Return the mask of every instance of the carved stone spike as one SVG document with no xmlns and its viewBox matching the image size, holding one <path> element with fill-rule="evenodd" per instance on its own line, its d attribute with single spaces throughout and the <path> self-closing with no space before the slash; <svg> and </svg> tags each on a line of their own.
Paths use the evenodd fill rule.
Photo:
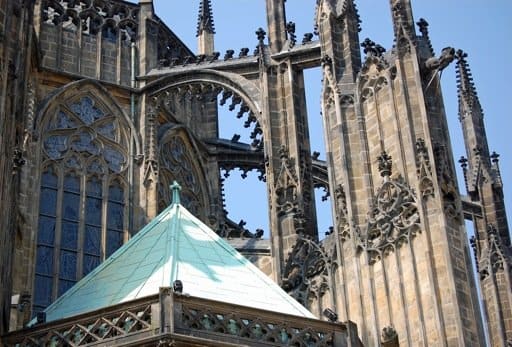
<svg viewBox="0 0 512 347">
<path fill-rule="evenodd" d="M 378 169 L 380 173 L 381 177 L 387 177 L 391 176 L 392 170 L 392 157 L 388 155 L 386 151 L 383 151 L 379 157 L 377 158 L 378 162 Z"/>
<path fill-rule="evenodd" d="M 422 138 L 419 138 L 416 143 L 416 157 L 417 171 L 420 189 L 421 198 L 425 199 L 429 197 L 434 196 L 434 188 L 430 161 L 428 151 L 426 147 L 425 142 Z"/>
<path fill-rule="evenodd" d="M 364 53 L 368 56 L 373 57 L 382 57 L 383 53 L 386 51 L 385 48 L 378 44 L 368 38 L 366 38 L 361 45 L 363 48 Z"/>
<path fill-rule="evenodd" d="M 381 341 L 383 347 L 398 347 L 399 345 L 398 335 L 394 327 L 390 326 L 389 326 L 382 328 Z"/>
<path fill-rule="evenodd" d="M 254 33 L 256 33 L 258 41 L 260 46 L 262 46 L 264 45 L 264 41 L 266 36 L 266 32 L 261 27 Z"/>
</svg>

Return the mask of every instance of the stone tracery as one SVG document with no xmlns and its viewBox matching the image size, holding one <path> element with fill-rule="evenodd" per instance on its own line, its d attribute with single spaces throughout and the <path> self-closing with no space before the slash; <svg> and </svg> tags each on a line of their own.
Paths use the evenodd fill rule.
<svg viewBox="0 0 512 347">
<path fill-rule="evenodd" d="M 395 250 L 415 237 L 417 233 L 421 231 L 420 226 L 420 219 L 415 194 L 402 177 L 391 178 L 391 167 L 392 163 L 391 158 L 385 151 L 379 157 L 379 170 L 384 180 L 374 197 L 372 204 L 370 208 L 365 232 L 358 231 L 358 237 L 357 244 L 360 249 L 368 252 L 370 265 L 385 255 Z"/>
</svg>

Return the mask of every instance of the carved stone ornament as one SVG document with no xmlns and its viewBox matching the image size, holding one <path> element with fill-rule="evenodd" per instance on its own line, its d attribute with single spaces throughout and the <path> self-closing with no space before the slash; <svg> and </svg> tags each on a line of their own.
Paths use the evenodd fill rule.
<svg viewBox="0 0 512 347">
<path fill-rule="evenodd" d="M 138 33 L 139 11 L 138 7 L 127 3 L 116 3 L 115 5 L 108 1 L 103 0 L 91 1 L 59 0 L 47 0 L 42 2 L 42 21 L 48 25 L 60 25 L 69 30 L 75 30 L 79 27 L 84 33 L 95 35 L 102 31 L 104 36 L 111 36 L 120 33 L 122 41 L 129 41 L 134 42 Z"/>
<path fill-rule="evenodd" d="M 396 49 L 400 55 L 410 53 L 411 49 L 411 46 L 415 45 L 415 35 L 414 28 L 409 21 L 406 9 L 407 5 L 403 3 L 403 0 L 394 0 L 392 3 L 392 11 L 394 28 L 396 44 Z"/>
<path fill-rule="evenodd" d="M 313 297 L 319 299 L 329 290 L 329 270 L 331 263 L 325 251 L 321 245 L 307 236 L 299 235 L 297 242 L 290 253 L 286 262 L 283 274 L 282 288 L 286 291 L 299 302 L 306 306 L 309 298 Z"/>
<path fill-rule="evenodd" d="M 380 45 L 367 38 L 361 44 L 366 57 L 359 77 L 361 90 L 368 89 L 374 89 L 378 90 L 388 83 L 385 77 L 383 77 L 383 72 L 390 66 L 384 57 L 385 49 Z M 365 98 L 363 94 L 363 101 L 372 95 L 367 95 Z"/>
<path fill-rule="evenodd" d="M 392 326 L 387 326 L 382 329 L 381 338 L 381 342 L 383 347 L 398 347 L 399 345 L 398 335 L 396 329 Z"/>
<path fill-rule="evenodd" d="M 160 339 L 157 345 L 157 347 L 171 347 L 176 346 L 176 344 L 175 340 L 171 339 L 166 337 L 167 338 L 164 338 Z"/>
<path fill-rule="evenodd" d="M 328 55 L 323 55 L 321 62 L 323 74 L 323 81 L 322 92 L 323 98 L 326 108 L 334 107 L 335 101 L 340 92 L 338 85 L 337 85 L 333 71 L 333 65 L 332 58 Z"/>
<path fill-rule="evenodd" d="M 26 124 L 24 132 L 22 150 L 26 152 L 28 144 L 33 138 L 34 136 L 34 127 L 36 104 L 36 98 L 34 85 L 32 81 L 29 81 L 27 88 L 26 106 Z"/>
<path fill-rule="evenodd" d="M 461 216 L 456 201 L 458 194 L 454 179 L 455 175 L 449 164 L 448 155 L 445 147 L 438 147 L 433 151 L 436 157 L 437 173 L 444 207 L 444 211 L 447 217 L 457 222 L 460 222 Z"/>
<path fill-rule="evenodd" d="M 420 196 L 423 199 L 434 196 L 434 188 L 431 167 L 428 151 L 426 147 L 424 139 L 419 138 L 416 143 L 416 156 L 417 172 L 419 183 Z"/>
<path fill-rule="evenodd" d="M 278 215 L 283 215 L 288 213 L 295 212 L 298 206 L 298 199 L 297 194 L 298 180 L 293 166 L 287 150 L 285 146 L 282 146 L 279 151 L 281 163 L 279 173 L 278 173 L 275 185 L 276 198 L 276 207 Z"/>
<path fill-rule="evenodd" d="M 438 72 L 444 70 L 455 58 L 455 48 L 450 47 L 443 48 L 439 57 L 432 57 L 426 60 L 425 65 L 426 68 L 431 71 Z"/>
<path fill-rule="evenodd" d="M 338 185 L 335 190 L 334 194 L 336 207 L 336 215 L 335 217 L 337 222 L 338 232 L 341 241 L 343 242 L 350 238 L 350 226 L 348 222 L 348 216 L 346 196 L 344 189 L 342 185 Z"/>
<path fill-rule="evenodd" d="M 488 240 L 487 247 L 482 248 L 481 257 L 478 263 L 478 271 L 482 280 L 488 277 L 489 275 L 497 273 L 504 270 L 504 264 L 507 263 L 509 268 L 512 263 L 510 247 L 505 244 L 494 225 L 489 224 L 487 232 Z"/>
<path fill-rule="evenodd" d="M 415 194 L 408 186 L 402 177 L 385 180 L 374 198 L 373 205 L 369 213 L 366 229 L 366 233 L 360 233 L 358 245 L 360 249 L 367 251 L 370 257 L 370 264 L 372 264 L 390 252 L 398 248 L 404 243 L 409 242 L 420 230 L 420 217 L 418 212 Z"/>
<path fill-rule="evenodd" d="M 145 158 L 145 164 L 144 183 L 147 187 L 151 182 L 156 182 L 158 175 L 159 171 L 159 167 L 157 153 L 157 133 L 156 129 L 158 120 L 157 119 L 157 113 L 158 111 L 156 107 L 150 106 L 146 122 L 146 127 Z"/>
</svg>

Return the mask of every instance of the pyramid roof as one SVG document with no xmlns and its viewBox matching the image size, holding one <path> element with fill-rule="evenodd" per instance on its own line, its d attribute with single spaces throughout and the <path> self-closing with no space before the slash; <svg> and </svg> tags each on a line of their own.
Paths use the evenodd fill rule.
<svg viewBox="0 0 512 347">
<path fill-rule="evenodd" d="M 171 287 L 176 279 L 183 283 L 183 293 L 202 298 L 304 317 L 315 318 L 310 312 L 291 297 L 266 275 L 207 226 L 194 216 L 179 201 L 179 186 L 175 183 L 173 187 L 173 203 L 93 271 L 78 282 L 45 310 L 47 322 L 72 316 L 158 293 L 160 287 Z"/>
</svg>

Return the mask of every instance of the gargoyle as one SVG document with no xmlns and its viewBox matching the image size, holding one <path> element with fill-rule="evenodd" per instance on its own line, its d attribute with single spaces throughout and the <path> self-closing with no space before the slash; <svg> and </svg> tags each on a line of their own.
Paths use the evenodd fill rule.
<svg viewBox="0 0 512 347">
<path fill-rule="evenodd" d="M 455 49 L 452 47 L 446 47 L 442 49 L 441 54 L 439 57 L 433 57 L 426 60 L 425 65 L 426 68 L 431 71 L 441 71 L 445 68 L 454 60 L 455 56 Z"/>
</svg>

